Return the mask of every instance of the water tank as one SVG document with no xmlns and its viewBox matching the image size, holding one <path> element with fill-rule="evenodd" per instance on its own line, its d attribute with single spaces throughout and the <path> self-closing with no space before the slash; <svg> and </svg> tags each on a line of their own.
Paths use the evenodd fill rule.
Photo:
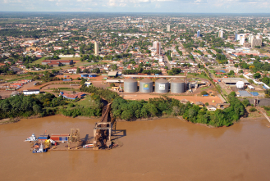
<svg viewBox="0 0 270 181">
<path fill-rule="evenodd" d="M 243 81 L 239 81 L 236 83 L 236 87 L 239 89 L 243 89 L 244 87 L 244 82 Z"/>
<path fill-rule="evenodd" d="M 185 91 L 185 84 L 184 80 L 180 79 L 175 79 L 171 81 L 171 93 L 184 93 Z"/>
<path fill-rule="evenodd" d="M 130 93 L 137 92 L 138 88 L 137 90 L 137 81 L 135 79 L 129 78 L 130 79 L 125 79 L 124 82 L 124 91 L 128 93 Z"/>
<path fill-rule="evenodd" d="M 140 89 L 139 87 L 140 91 L 140 92 L 144 93 L 148 93 L 153 92 L 153 81 L 148 78 L 146 78 L 140 81 Z"/>
<path fill-rule="evenodd" d="M 158 93 L 167 93 L 169 90 L 169 82 L 165 79 L 158 79 L 155 83 L 155 92 Z"/>
</svg>

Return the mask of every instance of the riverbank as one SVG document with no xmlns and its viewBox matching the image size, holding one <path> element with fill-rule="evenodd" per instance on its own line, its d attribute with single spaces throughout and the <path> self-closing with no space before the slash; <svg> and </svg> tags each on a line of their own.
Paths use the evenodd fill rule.
<svg viewBox="0 0 270 181">
<path fill-rule="evenodd" d="M 210 125 L 199 123 L 193 123 L 187 120 L 186 120 L 181 116 L 176 116 L 165 115 L 158 117 L 140 118 L 136 119 L 134 118 L 129 120 L 125 120 L 117 118 L 116 121 L 119 122 L 127 122 L 146 121 L 151 121 L 163 119 L 172 119 L 176 118 L 180 120 L 185 122 L 189 122 L 195 125 L 199 125 L 204 126 L 210 128 L 218 128 L 227 127 L 225 126 L 219 127 L 215 127 Z M 39 115 L 34 115 L 27 118 L 20 117 L 14 118 L 8 118 L 0 120 L 0 125 L 5 124 L 17 123 L 18 122 L 22 119 L 31 119 L 42 118 L 46 118 L 52 116 L 62 116 L 68 118 L 85 120 L 86 119 L 92 120 L 93 119 L 98 119 L 101 117 L 96 117 L 78 116 L 73 118 L 73 117 L 66 116 L 62 114 L 54 114 L 56 115 L 51 115 L 42 117 Z M 246 117 L 242 117 L 237 121 L 235 122 L 244 121 L 252 121 L 256 120 L 257 121 L 263 120 L 266 118 L 262 115 L 257 113 L 256 117 L 252 116 Z"/>
</svg>

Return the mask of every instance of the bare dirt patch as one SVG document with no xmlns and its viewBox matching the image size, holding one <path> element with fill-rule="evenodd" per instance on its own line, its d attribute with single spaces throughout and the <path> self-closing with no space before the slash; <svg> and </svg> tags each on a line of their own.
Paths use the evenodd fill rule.
<svg viewBox="0 0 270 181">
<path fill-rule="evenodd" d="M 165 95 L 171 98 L 178 99 L 176 100 L 181 100 L 185 99 L 189 101 L 194 103 L 200 101 L 204 103 L 209 103 L 210 105 L 213 104 L 220 103 L 224 102 L 217 96 L 213 97 L 207 96 L 209 97 L 196 96 L 198 95 L 192 96 L 178 95 L 172 94 L 174 95 L 166 94 L 157 94 L 151 93 L 153 94 L 135 93 L 124 93 L 120 94 L 122 95 L 124 99 L 133 100 L 148 100 L 151 98 L 157 98 L 163 95 Z"/>
</svg>

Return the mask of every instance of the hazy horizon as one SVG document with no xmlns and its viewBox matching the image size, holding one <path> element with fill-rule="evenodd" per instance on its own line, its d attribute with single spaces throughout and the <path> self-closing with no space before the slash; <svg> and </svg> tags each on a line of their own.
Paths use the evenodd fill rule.
<svg viewBox="0 0 270 181">
<path fill-rule="evenodd" d="M 0 0 L 0 11 L 3 12 L 89 12 L 128 13 L 140 13 L 138 12 L 147 13 L 214 13 L 269 13 L 270 4 L 269 0 L 200 0 L 191 0 L 193 1 L 185 0 L 103 0 L 99 1 L 89 0 L 43 0 L 39 1 L 29 0 Z"/>
</svg>

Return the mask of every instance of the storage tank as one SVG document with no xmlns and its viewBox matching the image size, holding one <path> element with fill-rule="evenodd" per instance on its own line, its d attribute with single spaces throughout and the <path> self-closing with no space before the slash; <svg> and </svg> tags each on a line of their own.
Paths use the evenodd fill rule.
<svg viewBox="0 0 270 181">
<path fill-rule="evenodd" d="M 171 93 L 184 93 L 185 91 L 185 84 L 184 80 L 180 79 L 175 79 L 171 81 Z"/>
<path fill-rule="evenodd" d="M 169 90 L 169 82 L 165 79 L 158 79 L 155 83 L 155 92 L 158 93 L 167 93 Z"/>
<path fill-rule="evenodd" d="M 148 93 L 153 92 L 153 81 L 148 78 L 146 78 L 140 81 L 140 89 L 139 87 L 140 91 L 140 92 L 144 93 Z"/>
<path fill-rule="evenodd" d="M 244 87 L 244 82 L 243 81 L 239 81 L 236 83 L 236 87 L 239 89 L 243 89 Z"/>
<path fill-rule="evenodd" d="M 124 82 L 124 91 L 128 93 L 132 93 L 137 92 L 138 88 L 137 90 L 137 81 L 135 79 L 129 78 L 130 79 L 125 79 Z"/>
</svg>

